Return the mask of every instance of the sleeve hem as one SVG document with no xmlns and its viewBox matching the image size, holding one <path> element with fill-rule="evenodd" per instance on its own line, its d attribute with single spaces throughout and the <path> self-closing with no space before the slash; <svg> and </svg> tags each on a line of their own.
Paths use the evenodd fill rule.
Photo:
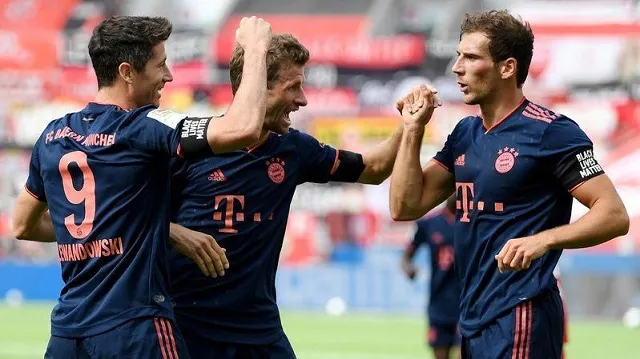
<svg viewBox="0 0 640 359">
<path fill-rule="evenodd" d="M 25 185 L 24 188 L 27 193 L 37 200 L 42 202 L 46 202 L 34 193 Z"/>
<path fill-rule="evenodd" d="M 439 165 L 449 172 L 452 172 L 452 170 L 447 166 L 435 158 L 432 158 L 431 161 L 432 161 Z"/>
</svg>

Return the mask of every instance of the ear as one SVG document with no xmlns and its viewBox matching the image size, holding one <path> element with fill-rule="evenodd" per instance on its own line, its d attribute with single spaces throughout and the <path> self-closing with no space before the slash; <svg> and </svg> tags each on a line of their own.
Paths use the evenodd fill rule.
<svg viewBox="0 0 640 359">
<path fill-rule="evenodd" d="M 118 68 L 120 77 L 127 83 L 130 84 L 133 82 L 134 70 L 132 65 L 126 62 L 124 62 L 120 64 Z"/>
<path fill-rule="evenodd" d="M 515 78 L 517 74 L 517 61 L 513 58 L 511 57 L 501 62 L 499 69 L 500 71 L 501 78 L 505 80 L 513 76 Z"/>
</svg>

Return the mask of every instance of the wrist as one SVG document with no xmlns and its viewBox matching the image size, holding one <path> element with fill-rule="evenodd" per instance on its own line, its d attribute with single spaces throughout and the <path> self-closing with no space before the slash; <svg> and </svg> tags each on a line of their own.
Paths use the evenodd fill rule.
<svg viewBox="0 0 640 359">
<path fill-rule="evenodd" d="M 244 50 L 244 56 L 245 62 L 252 59 L 255 60 L 262 60 L 267 57 L 266 56 L 268 51 L 268 46 L 258 45 L 254 45 L 252 46 L 248 46 Z"/>
<path fill-rule="evenodd" d="M 541 239 L 543 243 L 545 250 L 548 251 L 554 249 L 559 249 L 558 245 L 559 245 L 557 237 L 551 233 L 542 233 Z"/>
<path fill-rule="evenodd" d="M 425 130 L 425 126 L 426 125 L 415 122 L 405 122 L 404 125 L 404 131 L 414 134 L 423 134 Z"/>
</svg>

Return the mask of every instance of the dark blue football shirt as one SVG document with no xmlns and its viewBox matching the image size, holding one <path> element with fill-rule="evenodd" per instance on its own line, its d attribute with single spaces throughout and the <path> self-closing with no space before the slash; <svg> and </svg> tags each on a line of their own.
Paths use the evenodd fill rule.
<svg viewBox="0 0 640 359">
<path fill-rule="evenodd" d="M 459 307 L 460 293 L 458 282 L 454 269 L 454 227 L 455 215 L 445 208 L 435 216 L 416 221 L 416 231 L 411 245 L 416 249 L 425 244 L 429 249 L 429 253 L 431 273 L 429 292 L 429 299 L 428 312 L 429 322 L 433 324 L 446 325 L 457 324 L 459 319 L 460 311 Z"/>
<path fill-rule="evenodd" d="M 602 174 L 603 170 L 594 158 L 592 142 L 574 121 L 524 99 L 516 109 L 491 129 L 484 128 L 482 117 L 467 117 L 460 121 L 449 136 L 443 149 L 433 158 L 454 175 L 457 200 L 457 212 L 455 228 L 455 266 L 461 287 L 461 333 L 470 336 L 488 325 L 493 320 L 523 301 L 530 299 L 543 291 L 557 287 L 553 272 L 562 250 L 552 250 L 533 262 L 526 271 L 499 273 L 495 257 L 509 239 L 530 236 L 545 230 L 569 223 L 573 201 L 571 191 L 588 179 Z"/>
<path fill-rule="evenodd" d="M 38 200 L 47 202 L 53 222 L 64 284 L 58 303 L 52 311 L 52 335 L 68 337 L 85 337 L 105 332 L 131 319 L 146 316 L 173 317 L 168 292 L 168 269 L 167 265 L 169 222 L 170 158 L 180 152 L 186 116 L 148 106 L 125 111 L 116 106 L 90 103 L 80 112 L 72 113 L 50 122 L 34 146 L 26 188 Z"/>
<path fill-rule="evenodd" d="M 189 161 L 174 173 L 172 186 L 176 205 L 172 211 L 172 221 L 191 229 L 212 235 L 227 252 L 230 268 L 223 277 L 212 278 L 204 276 L 193 261 L 175 251 L 171 264 L 171 291 L 178 326 L 191 335 L 200 336 L 195 340 L 256 344 L 267 344 L 278 340 L 283 334 L 276 298 L 275 278 L 291 202 L 296 186 L 305 182 L 324 183 L 330 181 L 340 164 L 337 150 L 304 133 L 291 129 L 286 135 L 269 134 L 265 141 L 255 148 L 196 161 Z"/>
</svg>

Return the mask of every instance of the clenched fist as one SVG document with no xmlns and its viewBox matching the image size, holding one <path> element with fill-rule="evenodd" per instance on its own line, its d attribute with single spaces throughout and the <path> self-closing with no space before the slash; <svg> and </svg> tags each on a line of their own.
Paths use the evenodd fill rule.
<svg viewBox="0 0 640 359">
<path fill-rule="evenodd" d="M 406 125 L 414 125 L 425 126 L 430 120 L 435 109 L 436 108 L 442 105 L 438 92 L 434 87 L 427 85 L 420 85 L 415 87 L 405 96 L 396 102 L 396 108 L 401 114 Z"/>
<path fill-rule="evenodd" d="M 236 41 L 245 51 L 252 50 L 267 51 L 272 36 L 271 25 L 263 19 L 254 16 L 250 17 L 243 17 L 240 22 L 238 29 L 236 31 Z"/>
</svg>

